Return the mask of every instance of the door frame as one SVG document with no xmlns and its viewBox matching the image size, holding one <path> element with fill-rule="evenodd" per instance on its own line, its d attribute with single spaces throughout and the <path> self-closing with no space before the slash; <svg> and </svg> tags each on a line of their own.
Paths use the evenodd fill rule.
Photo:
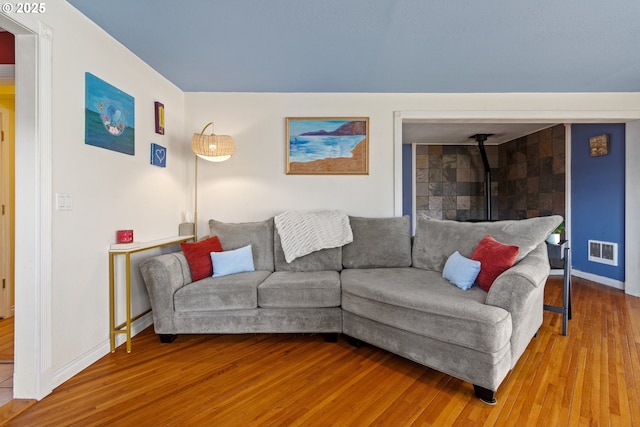
<svg viewBox="0 0 640 427">
<path fill-rule="evenodd" d="M 14 398 L 31 399 L 41 399 L 52 392 L 52 308 L 51 304 L 52 262 L 52 103 L 52 48 L 53 30 L 42 22 L 25 15 L 0 15 L 0 27 L 14 34 L 16 50 L 15 79 L 16 100 L 15 119 L 15 186 L 21 190 L 15 192 L 15 235 L 20 237 L 15 242 L 15 328 L 13 393 Z"/>
</svg>

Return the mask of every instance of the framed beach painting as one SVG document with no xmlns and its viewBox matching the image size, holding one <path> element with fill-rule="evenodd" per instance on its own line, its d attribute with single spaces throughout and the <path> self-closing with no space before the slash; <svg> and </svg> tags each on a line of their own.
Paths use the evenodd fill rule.
<svg viewBox="0 0 640 427">
<path fill-rule="evenodd" d="M 85 143 L 91 145 L 131 155 L 135 155 L 134 128 L 134 98 L 126 93 L 111 85 L 92 74 L 88 72 L 85 75 Z"/>
<path fill-rule="evenodd" d="M 314 118 L 306 117 L 296 118 L 286 118 L 286 174 L 369 174 L 369 161 L 368 157 L 369 147 L 369 117 L 334 117 Z"/>
</svg>

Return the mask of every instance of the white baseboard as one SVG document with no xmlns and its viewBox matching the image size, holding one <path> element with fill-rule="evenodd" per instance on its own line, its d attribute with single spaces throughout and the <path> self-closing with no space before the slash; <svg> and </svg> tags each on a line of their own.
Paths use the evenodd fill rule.
<svg viewBox="0 0 640 427">
<path fill-rule="evenodd" d="M 605 277 L 590 273 L 579 271 L 581 270 L 572 269 L 571 273 L 574 276 L 588 280 L 608 286 L 612 287 L 617 289 L 624 290 L 625 288 L 624 282 L 617 280 Z"/>
<path fill-rule="evenodd" d="M 56 388 L 94 363 L 106 355 L 110 353 L 110 340 L 109 338 L 86 353 L 53 372 L 52 377 L 52 388 Z M 153 324 L 153 319 L 151 311 L 132 323 L 131 333 L 132 337 Z M 126 342 L 126 336 L 119 334 L 116 341 L 116 348 Z"/>
</svg>

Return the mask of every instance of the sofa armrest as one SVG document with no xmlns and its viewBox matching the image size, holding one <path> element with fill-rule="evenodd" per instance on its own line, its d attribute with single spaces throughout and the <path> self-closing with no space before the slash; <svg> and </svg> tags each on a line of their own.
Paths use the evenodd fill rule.
<svg viewBox="0 0 640 427">
<path fill-rule="evenodd" d="M 512 362 L 513 367 L 534 335 L 535 335 L 542 324 L 542 320 L 544 300 L 544 289 L 550 270 L 546 245 L 543 241 L 518 263 L 503 273 L 495 280 L 488 293 L 485 303 L 503 308 L 511 313 L 513 330 L 511 340 Z"/>
<path fill-rule="evenodd" d="M 174 295 L 176 291 L 185 285 L 191 282 L 191 274 L 186 260 L 181 252 L 176 252 L 157 256 L 149 258 L 140 263 L 140 270 L 148 292 L 152 309 L 154 321 L 154 328 L 157 334 L 173 333 L 173 327 Z"/>
</svg>

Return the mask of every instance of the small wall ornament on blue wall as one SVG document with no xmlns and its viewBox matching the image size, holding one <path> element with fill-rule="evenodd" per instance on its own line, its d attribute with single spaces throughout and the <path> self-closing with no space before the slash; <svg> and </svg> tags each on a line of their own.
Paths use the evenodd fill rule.
<svg viewBox="0 0 640 427">
<path fill-rule="evenodd" d="M 166 148 L 155 143 L 151 143 L 150 164 L 155 165 L 161 167 L 166 167 L 166 162 L 167 152 Z"/>
<path fill-rule="evenodd" d="M 593 136 L 589 138 L 590 149 L 590 153 L 591 157 L 595 157 L 607 155 L 609 154 L 609 134 L 600 134 L 602 135 Z"/>
</svg>

